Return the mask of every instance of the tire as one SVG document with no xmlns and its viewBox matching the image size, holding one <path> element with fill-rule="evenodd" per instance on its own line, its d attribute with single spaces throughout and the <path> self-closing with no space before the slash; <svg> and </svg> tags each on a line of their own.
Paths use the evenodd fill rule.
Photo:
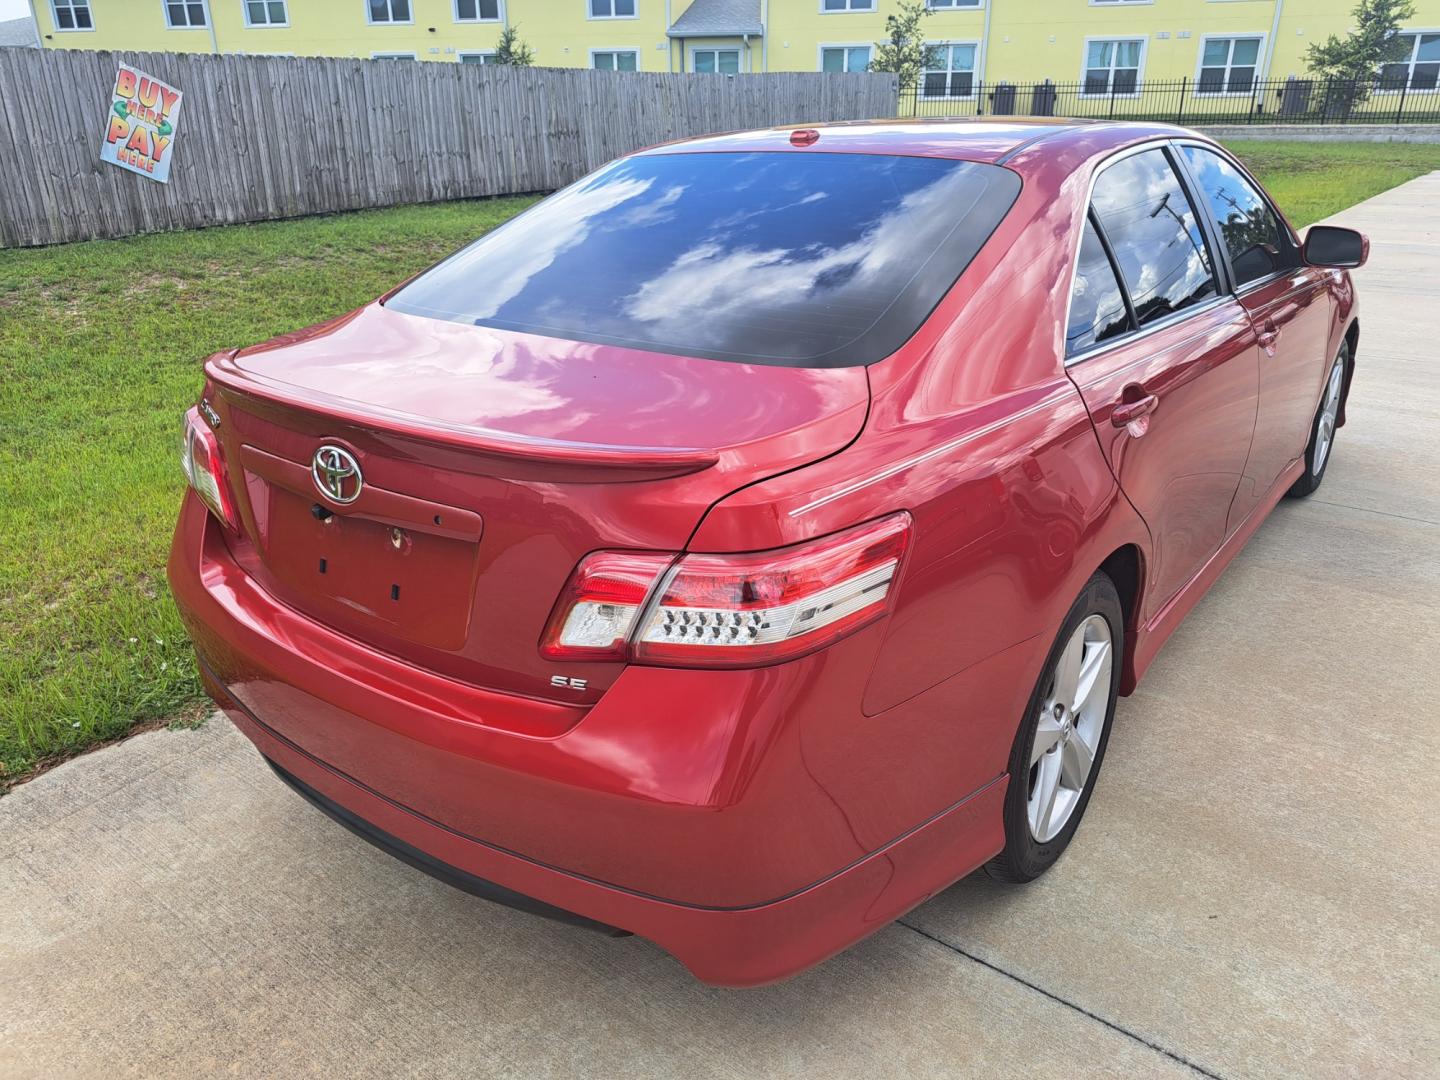
<svg viewBox="0 0 1440 1080">
<path fill-rule="evenodd" d="M 1343 342 L 1326 378 L 1326 382 L 1312 427 L 1310 438 L 1304 453 L 1305 470 L 1287 491 L 1287 497 L 1307 497 L 1319 488 L 1332 457 L 1337 419 L 1351 360 L 1349 341 Z"/>
<path fill-rule="evenodd" d="M 992 879 L 1021 884 L 1035 879 L 1057 861 L 1070 842 L 1088 805 L 1103 760 L 1116 705 L 1124 646 L 1124 617 L 1116 587 L 1106 574 L 1097 572 L 1087 583 L 1064 620 L 1027 707 L 1009 758 L 1009 781 L 1004 806 L 1005 848 L 984 868 Z M 1071 708 L 1055 697 L 1057 679 L 1075 687 L 1066 694 Z M 1098 656 L 1093 650 L 1104 643 L 1105 656 Z M 1091 762 L 1078 776 L 1087 754 Z M 1091 670 L 1092 657 L 1101 670 Z"/>
</svg>

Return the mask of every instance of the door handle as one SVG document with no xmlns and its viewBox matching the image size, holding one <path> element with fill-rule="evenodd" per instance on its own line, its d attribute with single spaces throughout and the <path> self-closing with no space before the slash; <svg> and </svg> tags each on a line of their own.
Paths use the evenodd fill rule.
<svg viewBox="0 0 1440 1080">
<path fill-rule="evenodd" d="M 1121 428 L 1125 427 L 1153 412 L 1158 406 L 1159 400 L 1154 394 L 1145 394 L 1144 396 L 1118 404 L 1112 409 L 1111 420 L 1114 427 Z"/>
<path fill-rule="evenodd" d="M 1279 334 L 1279 330 L 1273 320 L 1267 319 L 1257 335 L 1257 344 L 1266 351 L 1267 355 L 1274 355 L 1275 347 Z"/>
</svg>

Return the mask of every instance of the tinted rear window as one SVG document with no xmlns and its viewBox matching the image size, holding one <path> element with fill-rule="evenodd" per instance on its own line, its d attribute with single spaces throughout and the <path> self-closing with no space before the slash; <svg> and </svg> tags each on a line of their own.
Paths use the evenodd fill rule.
<svg viewBox="0 0 1440 1080">
<path fill-rule="evenodd" d="M 406 313 L 558 338 L 710 358 L 808 368 L 872 364 L 898 349 L 927 317 L 1007 212 L 1021 188 L 1018 176 L 1001 167 L 955 160 L 843 154 L 783 153 L 669 153 L 623 159 L 565 189 L 426 272 L 387 301 L 388 308 Z"/>
</svg>

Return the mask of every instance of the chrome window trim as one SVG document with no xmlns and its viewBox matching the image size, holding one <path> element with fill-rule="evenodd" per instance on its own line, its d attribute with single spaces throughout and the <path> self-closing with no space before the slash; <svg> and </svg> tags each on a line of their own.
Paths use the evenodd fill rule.
<svg viewBox="0 0 1440 1080">
<path fill-rule="evenodd" d="M 1093 190 L 1099 177 L 1114 164 L 1143 152 L 1170 147 L 1182 141 L 1171 137 L 1160 136 L 1123 149 L 1102 160 L 1089 177 L 1082 207 L 1082 220 L 1075 236 L 1062 331 L 1061 355 L 1064 369 L 1105 351 L 1141 338 L 1201 313 L 1219 304 L 1222 300 L 1235 298 L 1233 291 L 1226 288 L 1229 275 L 1221 273 L 1218 265 L 1211 267 L 1219 291 L 1215 297 L 1201 304 L 1175 313 L 1159 321 L 1090 347 L 1073 355 L 1066 354 L 1063 340 L 1068 331 L 1080 250 L 1084 234 L 1084 220 L 1088 218 L 1093 200 Z M 1190 193 L 1181 174 L 1176 171 L 1175 176 L 1189 199 Z M 1205 234 L 1208 248 L 1209 230 L 1197 217 L 1197 223 Z M 1129 288 L 1122 278 L 1119 283 L 1128 298 Z M 1209 146 L 1197 140 L 1187 140 L 1199 146 Z M 1208 213 L 1208 209 L 1196 209 L 1197 214 Z"/>
</svg>

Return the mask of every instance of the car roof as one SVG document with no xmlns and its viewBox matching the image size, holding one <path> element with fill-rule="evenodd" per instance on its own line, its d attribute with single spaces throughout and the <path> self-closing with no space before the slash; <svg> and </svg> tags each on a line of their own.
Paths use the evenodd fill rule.
<svg viewBox="0 0 1440 1080">
<path fill-rule="evenodd" d="M 1175 126 L 1153 123 L 1133 123 L 1057 118 L 1006 117 L 977 119 L 896 119 L 792 125 L 718 134 L 664 144 L 643 150 L 639 154 L 778 151 L 856 153 L 949 158 L 1001 164 L 1022 149 L 1042 144 L 1069 145 L 1081 135 L 1087 148 L 1096 151 L 1112 149 L 1148 138 L 1193 134 Z M 796 146 L 790 140 L 795 131 L 815 131 L 819 138 Z"/>
</svg>

